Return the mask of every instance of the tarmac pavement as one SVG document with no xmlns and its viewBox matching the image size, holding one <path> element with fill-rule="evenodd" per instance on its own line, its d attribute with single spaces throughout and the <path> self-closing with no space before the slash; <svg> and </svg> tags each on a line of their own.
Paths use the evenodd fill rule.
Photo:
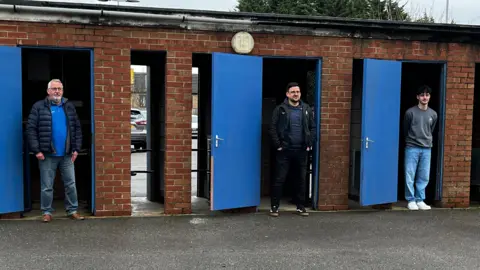
<svg viewBox="0 0 480 270">
<path fill-rule="evenodd" d="M 480 212 L 476 210 L 436 210 L 427 212 L 392 211 L 364 212 L 313 213 L 308 217 L 302 217 L 289 213 L 283 213 L 277 218 L 270 217 L 264 213 L 252 214 L 228 214 L 142 218 L 94 218 L 83 221 L 55 220 L 48 225 L 35 221 L 0 221 L 0 269 L 290 269 L 480 269 Z"/>
</svg>

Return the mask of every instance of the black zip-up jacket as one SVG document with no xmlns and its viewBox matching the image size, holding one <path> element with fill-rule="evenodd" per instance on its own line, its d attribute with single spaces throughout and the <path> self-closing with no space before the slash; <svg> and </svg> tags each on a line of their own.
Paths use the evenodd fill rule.
<svg viewBox="0 0 480 270">
<path fill-rule="evenodd" d="M 52 125 L 51 102 L 48 98 L 43 99 L 34 104 L 29 115 L 26 130 L 29 145 L 32 152 L 36 154 L 40 152 L 45 154 L 52 153 L 56 153 L 52 141 Z M 82 134 L 80 122 L 74 105 L 65 98 L 63 98 L 64 105 L 64 111 L 66 115 L 68 125 L 66 147 L 66 154 L 70 154 L 75 151 L 79 153 L 82 146 Z"/>
<path fill-rule="evenodd" d="M 287 100 L 275 108 L 272 115 L 272 119 L 270 127 L 270 135 L 275 148 L 277 149 L 279 148 L 288 149 L 289 145 L 290 117 L 290 111 L 288 102 Z M 304 144 L 305 149 L 308 147 L 313 147 L 314 143 L 316 139 L 316 125 L 312 109 L 307 103 L 301 102 L 302 110 L 302 125 L 304 137 Z"/>
</svg>

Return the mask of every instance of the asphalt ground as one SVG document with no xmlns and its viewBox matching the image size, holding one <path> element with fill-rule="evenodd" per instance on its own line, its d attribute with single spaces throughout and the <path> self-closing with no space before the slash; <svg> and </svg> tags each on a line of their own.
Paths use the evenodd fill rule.
<svg viewBox="0 0 480 270">
<path fill-rule="evenodd" d="M 0 221 L 0 269 L 480 269 L 480 241 L 479 224 L 480 218 L 478 210 L 435 210 L 423 212 L 400 211 L 313 213 L 308 217 L 302 217 L 289 213 L 283 213 L 277 218 L 270 217 L 264 213 L 138 218 L 131 217 L 117 218 L 95 218 L 82 221 L 56 220 L 49 224 L 44 224 L 37 221 Z"/>
</svg>

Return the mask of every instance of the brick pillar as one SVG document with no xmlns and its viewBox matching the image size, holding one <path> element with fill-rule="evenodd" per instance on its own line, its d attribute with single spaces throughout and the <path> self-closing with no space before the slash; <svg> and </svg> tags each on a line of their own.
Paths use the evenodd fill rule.
<svg viewBox="0 0 480 270">
<path fill-rule="evenodd" d="M 323 57 L 322 70 L 321 115 L 320 133 L 320 165 L 319 204 L 318 206 L 320 210 L 344 210 L 348 209 L 348 190 L 349 168 L 349 145 L 351 93 L 353 60 L 351 57 L 332 57 Z"/>
<path fill-rule="evenodd" d="M 192 96 L 192 53 L 180 51 L 175 51 L 169 50 L 167 53 L 167 71 L 166 94 L 166 141 L 165 174 L 165 214 L 187 214 L 191 213 L 191 147 L 192 143 L 191 128 Z"/>
<path fill-rule="evenodd" d="M 130 168 L 131 159 L 130 140 L 130 87 L 130 49 L 111 49 L 106 46 L 102 48 L 95 48 L 95 129 L 96 181 L 96 216 L 112 216 L 131 215 Z"/>
<path fill-rule="evenodd" d="M 446 103 L 444 157 L 443 189 L 442 196 L 442 206 L 462 208 L 469 206 L 470 188 L 471 145 L 472 141 L 472 128 L 475 64 L 471 60 L 477 57 L 468 57 L 468 47 L 450 43 L 448 52 L 449 56 L 447 80 Z"/>
</svg>

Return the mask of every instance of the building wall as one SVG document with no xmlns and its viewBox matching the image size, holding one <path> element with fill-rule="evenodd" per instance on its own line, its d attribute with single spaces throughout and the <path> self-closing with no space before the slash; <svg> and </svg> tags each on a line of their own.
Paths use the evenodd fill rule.
<svg viewBox="0 0 480 270">
<path fill-rule="evenodd" d="M 27 45 L 73 47 L 94 47 L 95 66 L 96 192 L 97 215 L 131 215 L 130 194 L 130 139 L 129 114 L 130 104 L 131 87 L 130 82 L 130 50 L 138 49 L 167 51 L 166 114 L 166 128 L 167 136 L 165 172 L 166 193 L 165 210 L 166 214 L 191 213 L 190 177 L 191 147 L 182 143 L 191 139 L 190 125 L 186 124 L 191 119 L 192 103 L 192 52 L 233 52 L 230 43 L 233 33 L 197 33 L 192 31 L 34 23 L 3 22 L 0 26 L 0 45 Z M 263 55 L 323 57 L 321 118 L 320 189 L 319 208 L 323 210 L 348 209 L 349 129 L 353 58 L 409 59 L 414 60 L 448 60 L 447 94 L 443 202 L 445 206 L 466 207 L 469 203 L 470 168 L 474 67 L 474 61 L 478 60 L 478 48 L 469 45 L 424 43 L 405 41 L 360 40 L 356 39 L 262 34 L 255 34 L 255 48 L 252 54 Z M 106 96 L 107 91 L 115 94 Z"/>
</svg>

